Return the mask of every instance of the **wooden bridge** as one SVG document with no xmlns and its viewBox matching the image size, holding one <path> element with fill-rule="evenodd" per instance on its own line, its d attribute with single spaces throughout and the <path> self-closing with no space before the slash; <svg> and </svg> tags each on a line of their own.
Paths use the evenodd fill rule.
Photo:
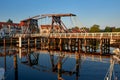
<svg viewBox="0 0 120 80">
<path fill-rule="evenodd" d="M 111 44 L 116 44 L 114 43 L 118 44 L 120 39 L 120 32 L 114 32 L 110 33 L 54 33 L 46 34 L 48 33 L 38 34 L 19 34 L 13 35 L 12 39 L 16 39 L 19 47 L 27 46 L 28 47 L 35 46 L 33 47 L 38 47 L 38 46 L 42 49 L 58 50 L 62 51 L 66 50 L 64 51 L 76 51 L 80 52 L 81 51 L 85 51 L 87 53 L 93 53 L 97 51 L 97 49 L 100 49 L 100 54 L 109 54 L 110 52 L 110 48 Z"/>
<path fill-rule="evenodd" d="M 20 23 L 23 29 L 21 34 L 11 34 L 10 39 L 11 37 L 11 42 L 13 42 L 12 40 L 16 41 L 17 45 L 20 47 L 27 46 L 28 48 L 31 47 L 40 47 L 42 49 L 48 49 L 64 51 L 76 51 L 80 52 L 81 51 L 85 51 L 87 53 L 92 52 L 96 52 L 98 48 L 99 50 L 100 48 L 100 54 L 106 54 L 110 53 L 110 48 L 111 44 L 115 43 L 119 43 L 120 37 L 120 32 L 114 32 L 96 33 L 86 33 L 86 31 L 84 32 L 78 33 L 74 33 L 68 29 L 67 28 L 65 24 L 63 23 L 62 18 L 62 17 L 66 17 L 77 16 L 74 14 L 68 13 L 70 14 L 45 14 L 32 17 L 21 21 Z M 38 31 L 40 31 L 38 25 L 38 20 L 40 19 L 47 18 L 45 17 L 51 18 L 51 22 L 50 29 L 48 33 L 42 33 Z M 57 28 L 56 30 L 56 26 L 57 24 Z"/>
</svg>

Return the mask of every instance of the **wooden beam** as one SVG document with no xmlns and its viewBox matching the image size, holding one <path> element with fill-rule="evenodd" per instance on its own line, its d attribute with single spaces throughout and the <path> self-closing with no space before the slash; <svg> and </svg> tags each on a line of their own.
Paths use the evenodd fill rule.
<svg viewBox="0 0 120 80">
<path fill-rule="evenodd" d="M 54 17 L 52 16 L 58 17 L 62 17 L 73 16 L 77 16 L 75 14 L 69 13 L 67 14 L 44 14 L 40 16 L 45 17 Z"/>
</svg>

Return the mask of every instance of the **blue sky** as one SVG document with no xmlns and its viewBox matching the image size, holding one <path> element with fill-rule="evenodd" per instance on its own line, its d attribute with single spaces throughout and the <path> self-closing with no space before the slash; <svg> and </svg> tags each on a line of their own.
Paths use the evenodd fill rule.
<svg viewBox="0 0 120 80">
<path fill-rule="evenodd" d="M 34 16 L 40 14 L 57 13 L 72 13 L 76 14 L 82 24 L 83 25 L 87 27 L 91 27 L 92 25 L 97 24 L 101 26 L 100 28 L 104 28 L 106 26 L 113 26 L 120 27 L 120 0 L 1 0 L 0 3 L 0 21 L 6 21 L 10 18 L 11 19 L 15 22 L 20 22 L 20 20 L 22 20 L 31 16 Z"/>
</svg>

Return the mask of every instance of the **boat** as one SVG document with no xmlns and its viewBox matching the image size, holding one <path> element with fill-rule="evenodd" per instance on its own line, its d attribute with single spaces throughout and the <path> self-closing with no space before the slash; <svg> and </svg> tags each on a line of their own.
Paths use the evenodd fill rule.
<svg viewBox="0 0 120 80">
<path fill-rule="evenodd" d="M 118 48 L 117 48 L 113 50 L 113 52 L 115 55 L 119 55 L 120 57 L 120 49 Z"/>
<path fill-rule="evenodd" d="M 113 53 L 116 55 L 113 55 L 113 58 L 119 62 L 120 62 L 120 49 L 118 48 L 117 48 L 113 50 Z"/>
<path fill-rule="evenodd" d="M 5 69 L 4 68 L 0 68 L 0 80 L 4 80 Z"/>
</svg>

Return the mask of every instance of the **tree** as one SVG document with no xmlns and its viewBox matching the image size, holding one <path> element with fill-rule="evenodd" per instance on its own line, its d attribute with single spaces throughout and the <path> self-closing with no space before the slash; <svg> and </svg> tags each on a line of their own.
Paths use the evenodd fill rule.
<svg viewBox="0 0 120 80">
<path fill-rule="evenodd" d="M 116 28 L 114 27 L 112 27 L 106 26 L 104 32 L 116 32 Z"/>
<path fill-rule="evenodd" d="M 90 28 L 90 32 L 100 32 L 100 27 L 99 29 L 100 26 L 95 24 Z"/>
<path fill-rule="evenodd" d="M 107 26 L 106 25 L 104 32 L 111 32 L 112 31 L 111 27 Z"/>
<path fill-rule="evenodd" d="M 7 23 L 12 23 L 14 22 L 10 19 L 8 19 Z"/>
<path fill-rule="evenodd" d="M 120 32 L 120 28 L 116 28 L 116 32 Z"/>
</svg>

